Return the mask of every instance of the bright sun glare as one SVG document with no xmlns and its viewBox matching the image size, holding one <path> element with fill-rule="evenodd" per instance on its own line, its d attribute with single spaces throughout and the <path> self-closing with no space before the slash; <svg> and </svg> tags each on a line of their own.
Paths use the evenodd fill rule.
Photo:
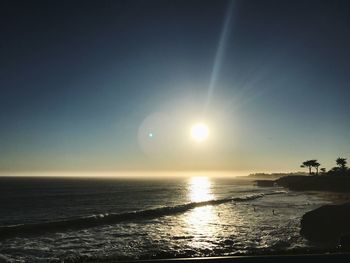
<svg viewBox="0 0 350 263">
<path fill-rule="evenodd" d="M 196 140 L 197 142 L 201 142 L 206 140 L 208 138 L 209 134 L 209 130 L 207 125 L 203 123 L 195 123 L 191 128 L 191 134 L 192 138 Z"/>
<path fill-rule="evenodd" d="M 189 182 L 189 193 L 190 201 L 193 202 L 200 202 L 209 200 L 214 198 L 211 192 L 211 181 L 206 177 L 192 177 Z"/>
</svg>

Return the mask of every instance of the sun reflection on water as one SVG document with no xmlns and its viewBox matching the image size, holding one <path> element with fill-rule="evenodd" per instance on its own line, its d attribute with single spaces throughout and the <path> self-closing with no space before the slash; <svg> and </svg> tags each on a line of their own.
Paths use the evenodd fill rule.
<svg viewBox="0 0 350 263">
<path fill-rule="evenodd" d="M 191 202 L 198 202 L 207 201 L 213 199 L 214 197 L 211 190 L 212 185 L 210 180 L 206 177 L 192 177 L 189 181 L 189 185 L 188 190 L 189 198 Z"/>
<path fill-rule="evenodd" d="M 200 247 L 203 246 L 201 239 L 201 237 L 205 237 L 206 241 L 205 243 L 209 242 L 208 237 L 213 237 L 218 231 L 217 227 L 219 218 L 218 213 L 215 207 L 208 205 L 209 206 L 197 207 L 190 211 L 186 214 L 185 219 L 189 232 L 195 237 L 192 241 L 192 246 Z M 212 183 L 209 178 L 205 177 L 194 177 L 189 180 L 188 187 L 188 197 L 191 202 L 201 202 L 210 200 L 214 199 L 214 195 L 212 192 Z"/>
</svg>

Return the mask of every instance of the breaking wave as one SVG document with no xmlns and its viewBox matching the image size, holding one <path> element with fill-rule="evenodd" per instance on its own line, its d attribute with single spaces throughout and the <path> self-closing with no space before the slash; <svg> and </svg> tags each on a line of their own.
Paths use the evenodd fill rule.
<svg viewBox="0 0 350 263">
<path fill-rule="evenodd" d="M 282 194 L 286 192 L 283 191 L 275 191 L 270 193 L 252 194 L 241 197 L 217 199 L 199 202 L 194 202 L 173 206 L 169 206 L 158 208 L 115 214 L 105 214 L 93 215 L 85 217 L 40 223 L 28 224 L 24 224 L 5 226 L 0 227 L 0 239 L 10 238 L 16 236 L 27 236 L 44 234 L 50 232 L 57 232 L 71 230 L 76 230 L 94 227 L 102 225 L 114 224 L 129 221 L 133 221 L 156 218 L 185 212 L 193 208 L 211 205 L 217 205 L 225 203 L 251 201 L 262 197 L 268 195 Z"/>
</svg>

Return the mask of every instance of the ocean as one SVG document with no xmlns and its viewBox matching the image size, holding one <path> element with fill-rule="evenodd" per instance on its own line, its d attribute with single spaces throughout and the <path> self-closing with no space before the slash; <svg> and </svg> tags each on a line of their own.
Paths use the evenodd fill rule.
<svg viewBox="0 0 350 263">
<path fill-rule="evenodd" d="M 239 178 L 214 178 L 203 176 L 190 177 L 141 179 L 111 178 L 90 178 L 0 177 L 0 260 L 14 262 L 71 262 L 82 260 L 89 261 L 106 261 L 110 260 L 239 255 L 259 254 L 313 247 L 299 235 L 301 217 L 306 212 L 331 202 L 326 197 L 313 193 L 289 191 L 278 187 L 258 187 L 250 180 Z"/>
</svg>

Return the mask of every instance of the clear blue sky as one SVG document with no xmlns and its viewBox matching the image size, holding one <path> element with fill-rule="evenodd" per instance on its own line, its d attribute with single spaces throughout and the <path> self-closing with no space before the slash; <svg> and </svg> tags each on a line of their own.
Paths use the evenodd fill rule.
<svg viewBox="0 0 350 263">
<path fill-rule="evenodd" d="M 227 1 L 149 1 L 22 1 L 2 1 L 0 5 L 1 28 L 0 57 L 0 171 L 71 170 L 218 170 L 279 171 L 300 170 L 299 165 L 306 159 L 316 158 L 327 168 L 332 167 L 337 156 L 350 157 L 350 86 L 350 4 L 346 1 L 235 1 L 231 3 Z M 210 130 L 209 140 L 199 145 L 193 142 L 188 135 L 191 124 L 197 121 L 206 121 Z M 208 99 L 210 87 L 212 92 Z"/>
</svg>

